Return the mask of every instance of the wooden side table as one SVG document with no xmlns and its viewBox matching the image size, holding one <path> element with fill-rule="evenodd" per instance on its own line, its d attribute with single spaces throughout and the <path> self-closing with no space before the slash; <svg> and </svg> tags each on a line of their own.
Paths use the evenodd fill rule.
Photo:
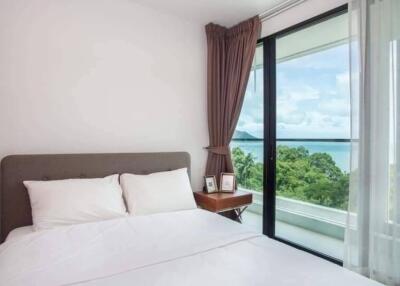
<svg viewBox="0 0 400 286">
<path fill-rule="evenodd" d="M 241 222 L 241 216 L 243 212 L 252 202 L 252 193 L 237 190 L 236 192 L 232 193 L 213 193 L 209 194 L 201 191 L 199 192 L 194 192 L 195 199 L 198 206 L 209 211 L 217 213 L 221 213 L 229 211 L 233 211 L 234 215 L 234 220 Z"/>
</svg>

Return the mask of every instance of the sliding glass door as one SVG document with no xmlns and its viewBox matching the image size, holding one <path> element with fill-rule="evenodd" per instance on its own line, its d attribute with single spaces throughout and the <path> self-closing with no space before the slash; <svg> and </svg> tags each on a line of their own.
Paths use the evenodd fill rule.
<svg viewBox="0 0 400 286">
<path fill-rule="evenodd" d="M 239 189 L 253 193 L 253 203 L 243 214 L 243 223 L 273 238 L 340 264 L 343 258 L 344 234 L 348 196 L 350 161 L 350 105 L 348 24 L 347 7 L 343 6 L 306 22 L 260 40 L 256 50 L 240 117 L 231 145 L 232 156 Z"/>
<path fill-rule="evenodd" d="M 345 6 L 263 40 L 264 46 L 266 120 L 265 124 L 266 180 L 264 188 L 264 233 L 272 237 L 297 247 L 327 258 L 339 263 L 343 257 L 343 245 L 348 195 L 350 160 L 350 108 L 348 19 Z"/>
</svg>

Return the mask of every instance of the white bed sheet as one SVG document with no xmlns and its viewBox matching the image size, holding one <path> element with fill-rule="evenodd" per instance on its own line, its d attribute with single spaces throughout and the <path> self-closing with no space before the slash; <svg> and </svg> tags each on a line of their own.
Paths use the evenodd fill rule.
<svg viewBox="0 0 400 286">
<path fill-rule="evenodd" d="M 371 286 L 379 284 L 322 259 L 267 238 L 223 217 L 201 210 L 190 210 L 177 212 L 125 218 L 65 227 L 28 234 L 16 239 L 9 240 L 0 246 L 0 285 L 148 285 L 286 285 Z"/>
<path fill-rule="evenodd" d="M 25 227 L 20 227 L 13 230 L 9 233 L 5 241 L 18 238 L 31 233 L 34 232 L 33 227 L 34 226 L 23 226 Z"/>
</svg>

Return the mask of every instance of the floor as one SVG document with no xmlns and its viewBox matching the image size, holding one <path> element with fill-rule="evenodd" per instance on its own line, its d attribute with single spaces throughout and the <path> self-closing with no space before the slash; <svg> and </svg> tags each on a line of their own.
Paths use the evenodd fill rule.
<svg viewBox="0 0 400 286">
<path fill-rule="evenodd" d="M 285 223 L 278 221 L 276 223 L 276 235 L 301 245 L 315 250 L 323 253 L 329 256 L 342 260 L 343 256 L 344 242 L 341 240 L 317 233 L 295 226 Z M 262 232 L 262 216 L 249 211 L 245 211 L 242 215 L 242 219 L 243 223 L 254 230 L 258 232 Z"/>
</svg>

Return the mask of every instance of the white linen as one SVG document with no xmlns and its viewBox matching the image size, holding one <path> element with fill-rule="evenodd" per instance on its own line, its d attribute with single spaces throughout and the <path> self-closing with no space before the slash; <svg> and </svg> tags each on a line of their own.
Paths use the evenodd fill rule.
<svg viewBox="0 0 400 286">
<path fill-rule="evenodd" d="M 84 179 L 73 179 L 46 181 L 23 181 L 28 191 L 32 209 L 33 226 L 35 230 L 40 230 L 73 224 L 103 220 L 126 216 L 126 209 L 123 201 L 122 190 L 118 181 L 119 175 L 112 175 L 104 178 Z"/>
<path fill-rule="evenodd" d="M 34 232 L 33 226 L 23 226 L 25 227 L 20 227 L 13 230 L 7 235 L 6 241 L 9 240 L 18 238 L 31 233 Z"/>
<path fill-rule="evenodd" d="M 10 240 L 0 246 L 0 285 L 12 286 L 17 285 L 146 285 L 259 285 L 358 286 L 376 286 L 380 284 L 319 258 L 295 249 L 248 230 L 242 226 L 221 216 L 201 210 L 183 211 L 142 216 L 136 216 L 100 222 L 67 226 L 30 234 L 16 240 Z"/>
<path fill-rule="evenodd" d="M 350 22 L 351 104 L 352 118 L 351 139 L 351 166 L 350 177 L 349 210 L 345 239 L 344 266 L 387 285 L 400 285 L 400 121 L 400 0 L 351 0 L 349 7 Z"/>
<path fill-rule="evenodd" d="M 132 215 L 140 215 L 174 211 L 192 209 L 197 208 L 194 198 L 186 168 L 176 170 L 154 173 L 146 175 L 122 174 L 120 180 L 124 195 L 128 208 L 129 213 Z"/>
</svg>

